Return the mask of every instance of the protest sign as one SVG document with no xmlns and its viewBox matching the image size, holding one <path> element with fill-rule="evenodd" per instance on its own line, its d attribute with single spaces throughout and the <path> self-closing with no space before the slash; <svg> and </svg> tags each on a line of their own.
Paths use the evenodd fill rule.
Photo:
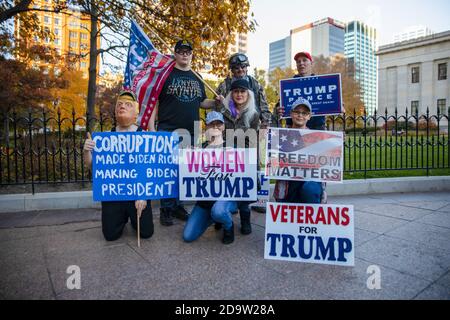
<svg viewBox="0 0 450 320">
<path fill-rule="evenodd" d="M 264 255 L 265 259 L 346 266 L 354 266 L 354 218 L 353 205 L 337 205 L 277 203 L 268 202 L 266 212 L 265 239 Z"/>
<path fill-rule="evenodd" d="M 240 148 L 236 149 L 232 148 L 208 148 L 204 149 L 181 149 L 179 159 L 179 172 L 180 200 L 236 200 L 257 201 L 257 156 L 255 148 L 247 149 Z"/>
<path fill-rule="evenodd" d="M 342 132 L 299 129 L 269 128 L 267 141 L 266 154 L 266 175 L 268 179 L 284 180 L 291 181 L 308 181 L 341 183 L 343 179 L 343 136 Z"/>
<path fill-rule="evenodd" d="M 93 155 L 93 193 L 94 201 L 115 201 L 146 200 L 166 198 L 174 198 L 178 196 L 178 143 L 179 139 L 177 133 L 161 132 L 103 132 L 93 134 L 93 140 L 95 144 Z"/>
<path fill-rule="evenodd" d="M 264 171 L 259 171 L 258 173 L 258 177 L 260 184 L 261 187 L 259 191 L 258 189 L 257 196 L 258 194 L 258 200 L 269 200 L 270 188 L 270 181 L 265 175 Z"/>
<path fill-rule="evenodd" d="M 302 97 L 308 100 L 312 107 L 312 114 L 316 116 L 321 115 L 334 115 L 342 113 L 342 97 L 341 74 L 329 74 L 327 75 L 323 75 L 307 77 L 303 77 L 280 80 L 280 93 L 281 97 L 280 102 L 284 110 L 283 118 L 290 117 L 290 112 L 293 102 Z"/>
</svg>

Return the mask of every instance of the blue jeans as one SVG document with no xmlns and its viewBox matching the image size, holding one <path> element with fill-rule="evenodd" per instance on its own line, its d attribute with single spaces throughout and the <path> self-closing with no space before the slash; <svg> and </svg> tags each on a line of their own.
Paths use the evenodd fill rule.
<svg viewBox="0 0 450 320">
<path fill-rule="evenodd" d="M 194 241 L 200 237 L 212 223 L 217 222 L 223 224 L 224 229 L 227 230 L 231 228 L 233 223 L 232 218 L 232 213 L 237 210 L 237 202 L 233 201 L 216 201 L 211 209 L 202 208 L 197 204 L 192 211 L 184 228 L 183 237 L 184 241 L 189 242 Z"/>
<path fill-rule="evenodd" d="M 296 181 L 290 181 L 289 184 L 288 193 L 286 197 L 282 202 L 289 203 L 302 203 L 315 204 L 321 203 L 321 198 L 323 190 L 321 183 L 309 181 L 305 182 L 301 181 L 302 182 Z"/>
</svg>

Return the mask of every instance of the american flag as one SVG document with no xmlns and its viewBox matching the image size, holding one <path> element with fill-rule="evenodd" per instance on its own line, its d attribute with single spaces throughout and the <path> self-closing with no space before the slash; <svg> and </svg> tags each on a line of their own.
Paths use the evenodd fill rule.
<svg viewBox="0 0 450 320">
<path fill-rule="evenodd" d="M 150 40 L 139 25 L 135 21 L 131 21 L 130 38 L 127 63 L 125 71 L 123 88 L 135 92 L 140 105 L 140 112 L 138 118 L 138 123 L 143 129 L 147 129 L 151 115 L 154 109 L 165 81 L 175 65 L 175 60 L 168 56 L 162 54 L 155 48 Z"/>
<path fill-rule="evenodd" d="M 317 153 L 325 148 L 326 152 L 320 152 L 321 154 L 332 155 L 340 155 L 342 150 L 340 136 L 334 132 L 330 132 L 314 130 L 305 130 L 277 128 L 269 128 L 268 135 L 268 149 L 274 151 L 287 153 L 292 152 L 313 153 Z"/>
</svg>

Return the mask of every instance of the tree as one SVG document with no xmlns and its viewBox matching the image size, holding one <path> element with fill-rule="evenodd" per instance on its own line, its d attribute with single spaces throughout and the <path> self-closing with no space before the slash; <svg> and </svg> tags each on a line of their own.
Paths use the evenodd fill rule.
<svg viewBox="0 0 450 320">
<path fill-rule="evenodd" d="M 349 63 L 345 57 L 341 55 L 336 55 L 336 56 L 324 58 L 324 56 L 314 57 L 314 65 L 313 69 L 315 74 L 320 74 L 341 73 L 342 90 L 343 100 L 345 106 L 346 114 L 350 116 L 357 115 L 355 116 L 360 116 L 364 114 L 364 105 L 361 99 L 361 89 L 359 83 L 355 80 L 353 76 L 355 72 L 355 66 Z"/>
<path fill-rule="evenodd" d="M 24 112 L 36 110 L 40 112 L 45 105 L 53 101 L 53 97 L 51 92 L 52 88 L 63 86 L 63 84 L 53 70 L 49 70 L 41 67 L 31 67 L 26 63 L 18 60 L 6 59 L 0 56 L 0 99 L 2 102 L 0 105 L 1 114 L 4 122 L 3 140 L 7 145 L 9 142 L 9 119 L 10 114 L 14 109 L 19 115 Z"/>
<path fill-rule="evenodd" d="M 54 114 L 60 113 L 62 119 L 66 118 L 61 127 L 63 129 L 73 129 L 72 121 L 74 116 L 77 125 L 84 125 L 84 123 L 76 119 L 85 118 L 85 106 L 87 87 L 87 79 L 84 78 L 81 71 L 66 69 L 61 74 L 61 80 L 64 84 L 64 87 L 55 88 L 51 90 L 52 97 L 59 100 L 57 106 L 53 102 L 48 104 L 48 109 L 53 111 Z"/>
<path fill-rule="evenodd" d="M 168 53 L 162 42 L 153 34 L 150 28 L 167 43 L 172 46 L 181 38 L 186 38 L 194 44 L 195 54 L 193 63 L 195 69 L 200 69 L 208 64 L 212 66 L 214 74 L 224 76 L 227 71 L 227 51 L 230 44 L 234 39 L 231 35 L 240 32 L 244 33 L 255 30 L 256 22 L 248 17 L 250 6 L 249 0 L 194 0 L 190 1 L 174 0 L 146 1 L 148 0 L 68 0 L 55 2 L 65 4 L 48 10 L 70 14 L 65 8 L 71 5 L 80 8 L 84 19 L 89 19 L 91 23 L 90 34 L 90 49 L 89 53 L 90 61 L 86 111 L 93 116 L 96 96 L 97 63 L 98 57 L 107 54 L 123 62 L 126 58 L 127 39 L 129 31 L 129 18 L 136 18 L 148 33 L 157 48 Z M 18 14 L 32 13 L 38 10 L 30 6 L 30 1 L 22 0 L 15 7 L 9 0 L 9 7 L 0 17 L 4 21 Z M 98 49 L 97 40 L 100 36 L 105 45 Z"/>
</svg>

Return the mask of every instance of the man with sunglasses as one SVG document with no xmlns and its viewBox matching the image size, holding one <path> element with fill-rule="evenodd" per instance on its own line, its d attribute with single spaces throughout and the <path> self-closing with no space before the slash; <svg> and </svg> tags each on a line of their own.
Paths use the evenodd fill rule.
<svg viewBox="0 0 450 320">
<path fill-rule="evenodd" d="M 199 114 L 199 108 L 210 109 L 215 106 L 216 101 L 211 99 L 207 99 L 204 85 L 191 69 L 191 64 L 193 56 L 193 48 L 191 43 L 186 40 L 179 40 L 176 44 L 174 49 L 175 53 L 174 56 L 176 64 L 166 80 L 159 96 L 157 104 L 149 122 L 149 126 L 150 130 L 155 130 L 156 116 L 157 118 L 157 131 L 165 131 L 172 132 L 178 129 L 184 129 L 188 131 L 190 135 L 191 145 L 195 144 L 194 137 L 194 126 L 199 123 L 200 119 Z M 160 220 L 161 225 L 165 226 L 169 226 L 173 225 L 173 217 L 186 221 L 188 217 L 188 213 L 178 199 L 174 198 L 172 199 L 161 199 Z"/>
</svg>

